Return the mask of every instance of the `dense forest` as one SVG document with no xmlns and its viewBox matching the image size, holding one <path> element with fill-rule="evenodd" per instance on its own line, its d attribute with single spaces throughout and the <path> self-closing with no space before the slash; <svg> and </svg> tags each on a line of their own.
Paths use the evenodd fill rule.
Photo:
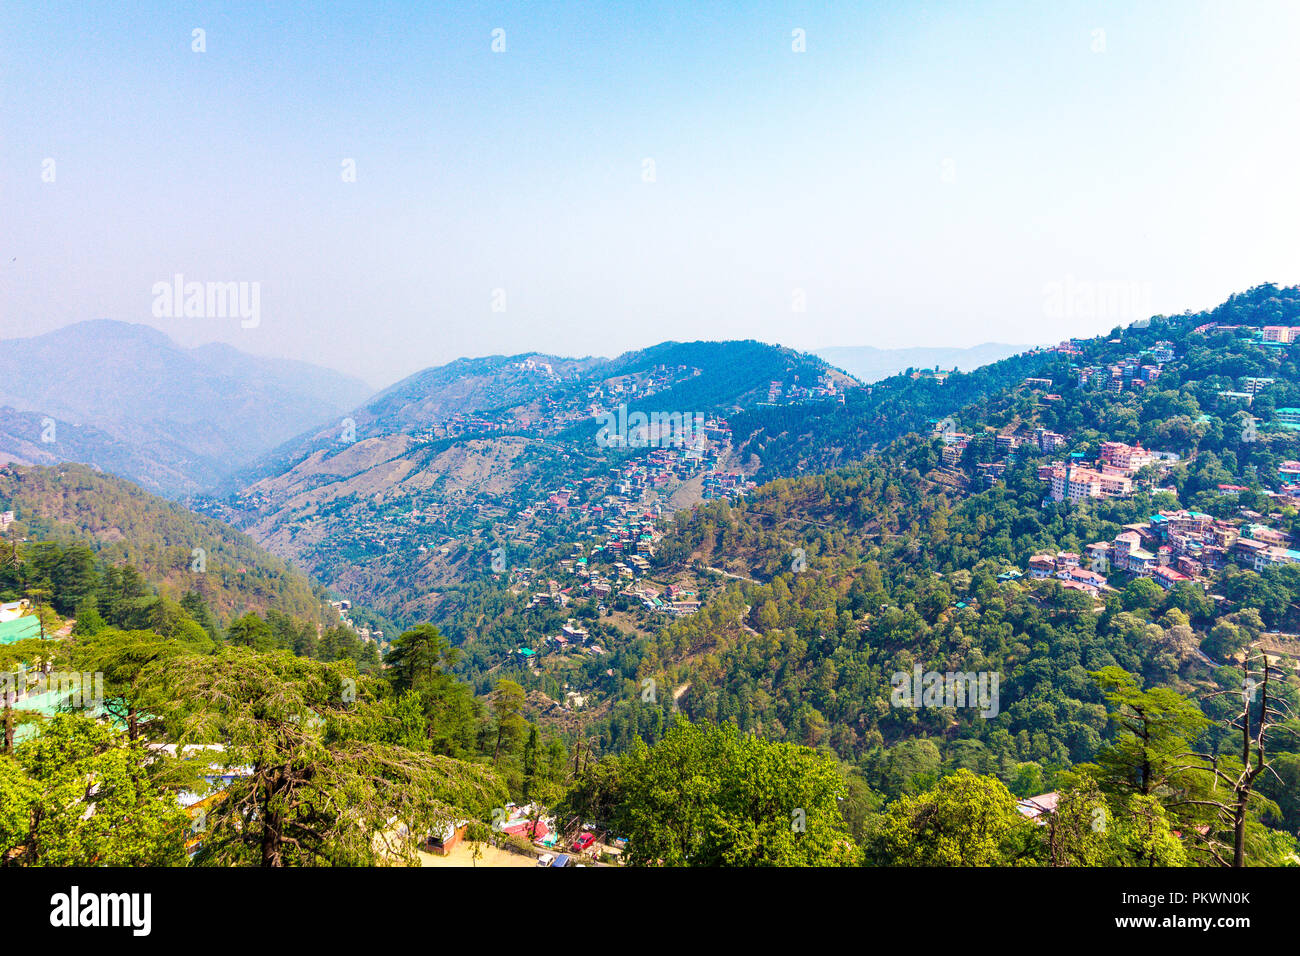
<svg viewBox="0 0 1300 956">
<path fill-rule="evenodd" d="M 177 600 L 188 591 L 197 591 L 216 615 L 224 620 L 246 610 L 263 611 L 271 609 L 320 623 L 329 623 L 323 590 L 283 560 L 269 553 L 246 535 L 214 519 L 199 515 L 179 505 L 148 493 L 129 482 L 83 465 L 67 463 L 52 467 L 0 466 L 0 511 L 13 511 L 17 522 L 2 535 L 10 542 L 23 539 L 87 545 L 108 564 L 129 564 L 140 570 L 166 595 Z"/>
<path fill-rule="evenodd" d="M 772 481 L 742 501 L 709 503 L 674 518 L 655 558 L 660 573 L 691 570 L 720 584 L 703 611 L 670 624 L 629 630 L 579 603 L 586 627 L 598 629 L 609 655 L 574 669 L 511 670 L 520 683 L 552 693 L 561 677 L 600 695 L 587 732 L 611 755 L 664 740 L 680 717 L 831 753 L 861 789 L 887 805 L 923 793 L 963 769 L 995 779 L 1015 797 L 1026 798 L 1075 783 L 1117 745 L 1126 725 L 1113 699 L 1120 681 L 1129 695 L 1174 695 L 1188 710 L 1180 744 L 1208 760 L 1207 768 L 1141 791 L 1187 833 L 1193 863 L 1216 859 L 1223 838 L 1198 789 L 1241 753 L 1241 687 L 1267 666 L 1282 714 L 1295 704 L 1294 665 L 1258 651 L 1272 628 L 1300 629 L 1300 564 L 1256 569 L 1231 559 L 1209 593 L 1188 582 L 1164 591 L 1148 579 L 1115 575 L 1116 589 L 1099 598 L 1023 577 L 1031 553 L 1079 552 L 1162 509 L 1188 507 L 1224 518 L 1261 513 L 1282 533 L 1295 533 L 1296 509 L 1272 504 L 1280 462 L 1300 456 L 1294 431 L 1272 427 L 1272 410 L 1300 402 L 1300 373 L 1286 351 L 1259 345 L 1259 325 L 1300 318 L 1297 291 L 1260 287 L 1208 313 L 1152 320 L 1076 346 L 1075 353 L 1023 356 L 975 375 L 997 384 L 979 393 L 899 379 L 918 432 L 882 446 L 859 463 L 823 475 Z M 1068 442 L 1052 455 L 1094 457 L 1102 440 L 1136 442 L 1180 457 L 1168 475 L 1140 474 L 1133 496 L 1074 505 L 1047 503 L 1036 469 L 1050 458 L 1028 443 L 991 485 L 978 481 L 978 465 L 1002 459 L 992 437 L 1012 429 L 1032 434 L 1035 427 L 1065 433 Z M 1286 860 L 1300 824 L 1300 745 L 1293 720 L 1270 722 L 1270 768 L 1252 788 L 1250 826 L 1271 861 Z M 557 623 L 523 613 L 522 602 L 485 587 L 452 626 L 473 674 L 501 664 L 503 650 Z M 1000 678 L 998 710 L 892 707 L 892 677 L 921 666 L 927 671 L 996 673 Z M 1087 388 L 1078 383 L 1077 367 L 1146 355 L 1158 346 L 1175 352 L 1157 383 L 1139 392 Z M 942 441 L 928 427 L 947 414 L 972 435 L 957 469 L 965 484 L 940 483 Z M 1219 397 L 1252 377 L 1275 379 L 1252 407 L 1260 432 L 1242 441 L 1242 408 Z M 820 454 L 839 454 L 825 425 L 845 410 L 781 410 L 809 417 Z M 1059 402 L 1021 385 L 1028 375 L 1050 378 Z M 723 581 L 703 570 L 714 566 L 747 580 Z M 1117 781 L 1093 774 L 1100 791 L 1116 793 Z M 1241 329 L 1195 331 L 1215 321 Z M 916 400 L 933 389 L 947 404 Z"/>
</svg>

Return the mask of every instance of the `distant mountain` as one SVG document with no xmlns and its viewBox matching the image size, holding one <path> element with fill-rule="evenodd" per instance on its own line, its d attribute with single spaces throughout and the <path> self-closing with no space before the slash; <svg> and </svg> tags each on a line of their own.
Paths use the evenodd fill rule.
<svg viewBox="0 0 1300 956">
<path fill-rule="evenodd" d="M 1028 350 L 1033 346 L 996 343 L 986 343 L 968 348 L 924 347 L 896 349 L 881 349 L 869 346 L 834 347 L 817 350 L 815 354 L 866 383 L 878 381 L 907 370 L 938 367 L 944 370 L 958 369 L 966 372 Z"/>
<path fill-rule="evenodd" d="M 533 353 L 462 360 L 411 375 L 337 420 L 288 442 L 224 485 L 220 496 L 198 506 L 246 530 L 271 551 L 292 558 L 323 581 L 390 614 L 419 616 L 436 604 L 439 591 L 462 582 L 468 571 L 464 534 L 490 518 L 509 523 L 532 503 L 559 489 L 604 483 L 628 454 L 598 446 L 596 411 L 627 405 L 629 415 L 637 411 L 729 416 L 773 401 L 832 404 L 845 393 L 864 390 L 853 380 L 812 355 L 754 341 L 663 343 L 613 358 L 564 358 Z M 758 464 L 729 460 L 719 464 L 738 471 Z M 682 494 L 699 496 L 702 479 Z"/>
<path fill-rule="evenodd" d="M 149 490 L 173 496 L 197 492 L 311 426 L 330 419 L 361 402 L 372 390 L 362 381 L 302 362 L 255 357 L 218 343 L 187 350 L 151 326 L 95 319 L 39 336 L 0 342 L 0 459 L 39 464 L 82 461 L 135 480 Z"/>
<path fill-rule="evenodd" d="M 502 433 L 561 435 L 594 434 L 592 408 L 600 403 L 608 385 L 630 409 L 725 412 L 763 401 L 772 382 L 809 387 L 824 378 L 842 388 L 855 389 L 857 383 L 813 355 L 752 341 L 664 343 L 613 358 L 568 358 L 535 353 L 462 359 L 412 374 L 370 398 L 365 404 L 290 440 L 226 481 L 220 491 L 228 492 L 328 460 L 346 469 L 343 452 L 354 441 L 400 438 L 402 443 Z M 350 437 L 340 441 L 346 424 Z"/>
</svg>

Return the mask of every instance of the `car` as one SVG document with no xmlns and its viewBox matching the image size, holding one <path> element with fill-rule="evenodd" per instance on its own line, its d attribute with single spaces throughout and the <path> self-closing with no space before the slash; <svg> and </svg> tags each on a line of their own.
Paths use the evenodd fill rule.
<svg viewBox="0 0 1300 956">
<path fill-rule="evenodd" d="M 554 859 L 550 864 L 551 867 L 564 867 L 568 866 L 570 858 L 567 854 L 560 854 L 554 858 Z"/>
<path fill-rule="evenodd" d="M 574 851 L 580 852 L 585 850 L 595 842 L 595 836 L 589 832 L 584 832 L 574 841 L 573 846 Z"/>
<path fill-rule="evenodd" d="M 545 853 L 538 857 L 536 865 L 539 867 L 549 867 L 554 859 L 554 855 L 549 853 Z"/>
</svg>

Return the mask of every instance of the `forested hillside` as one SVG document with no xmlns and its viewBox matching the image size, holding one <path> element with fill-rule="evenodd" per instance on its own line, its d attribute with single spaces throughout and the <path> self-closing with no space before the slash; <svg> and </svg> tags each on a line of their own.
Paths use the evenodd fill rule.
<svg viewBox="0 0 1300 956">
<path fill-rule="evenodd" d="M 1295 722 L 1300 644 L 1300 427 L 1300 374 L 1282 324 L 1300 321 L 1298 290 L 1260 287 L 1204 314 L 1158 318 L 944 379 L 900 377 L 836 401 L 761 402 L 731 417 L 732 437 L 777 479 L 674 512 L 600 490 L 592 458 L 574 455 L 562 416 L 544 441 L 518 433 L 510 465 L 568 485 L 539 505 L 508 500 L 497 469 L 451 453 L 498 454 L 503 439 L 401 435 L 402 488 L 426 493 L 456 474 L 497 510 L 475 510 L 462 493 L 441 500 L 442 561 L 460 571 L 442 581 L 435 626 L 409 619 L 384 661 L 340 624 L 321 632 L 290 609 L 305 583 L 242 536 L 84 468 L 0 471 L 0 504 L 17 511 L 14 535 L 49 540 L 15 549 L 0 585 L 79 618 L 69 648 L 137 676 L 119 688 L 130 712 L 168 713 L 150 732 L 172 740 L 195 726 L 234 742 L 280 732 L 228 702 L 273 692 L 325 713 L 337 736 L 301 742 L 343 784 L 351 755 L 395 769 L 412 819 L 424 823 L 458 811 L 485 824 L 506 795 L 575 835 L 586 825 L 628 838 L 620 861 L 632 865 L 1277 865 L 1295 862 L 1300 816 L 1300 726 Z M 290 812 L 313 850 L 281 845 L 261 863 L 376 862 L 345 831 L 298 806 Z M 219 840 L 207 841 L 198 862 L 257 862 L 241 828 L 269 809 L 240 784 Z M 291 511 L 312 536 L 375 485 L 311 502 L 322 473 L 303 476 Z M 141 641 L 180 642 L 174 672 L 194 686 L 185 691 L 154 663 L 136 669 Z M 669 375 L 659 367 L 660 398 L 712 395 L 688 365 Z M 362 475 L 396 474 L 370 438 L 319 460 L 372 456 Z M 364 678 L 363 707 L 335 711 L 330 689 L 352 672 Z M 350 534 L 333 560 L 385 553 L 385 540 Z M 606 466 L 626 484 L 639 467 L 635 449 L 619 449 Z M 140 566 L 180 601 L 152 594 L 125 562 Z M 214 578 L 186 570 L 195 547 L 203 550 Z M 419 497 L 410 519 L 427 517 L 434 498 Z M 299 758 L 289 751 L 267 765 L 271 775 Z M 390 808 L 363 786 L 363 806 Z M 665 477 L 682 465 L 662 458 Z"/>
<path fill-rule="evenodd" d="M 148 493 L 129 482 L 75 463 L 49 467 L 0 467 L 0 511 L 14 511 L 15 523 L 5 535 L 58 543 L 90 545 L 104 564 L 132 564 L 172 600 L 195 590 L 223 621 L 251 611 L 264 613 L 272 608 L 292 616 L 322 623 L 328 622 L 323 592 L 287 562 L 263 550 L 251 538 L 214 519 L 198 515 L 181 506 Z"/>
<path fill-rule="evenodd" d="M 622 409 L 625 415 L 666 411 L 696 427 L 695 417 L 715 419 L 769 400 L 774 387 L 806 401 L 828 401 L 861 387 L 814 356 L 754 341 L 666 343 L 609 359 L 571 359 L 534 354 L 461 360 L 408 377 L 336 423 L 288 442 L 249 471 L 237 492 L 202 499 L 198 507 L 249 532 L 269 549 L 295 561 L 324 583 L 407 624 L 437 615 L 446 595 L 476 576 L 465 557 L 497 533 L 494 525 L 533 524 L 544 539 L 549 529 L 529 520 L 549 495 L 560 493 L 594 504 L 610 484 L 611 471 L 636 462 L 637 454 L 598 441 L 598 410 Z M 739 474 L 757 467 L 746 451 L 741 457 L 722 453 L 718 464 Z M 699 498 L 699 480 L 683 494 Z"/>
<path fill-rule="evenodd" d="M 1189 858 L 1215 860 L 1234 839 L 1203 793 L 1221 767 L 1240 762 L 1241 687 L 1270 678 L 1281 711 L 1294 703 L 1300 644 L 1300 565 L 1281 544 L 1269 566 L 1229 548 L 1221 568 L 1160 579 L 1109 565 L 1110 541 L 1165 514 L 1282 542 L 1298 531 L 1287 462 L 1300 458 L 1300 442 L 1277 411 L 1300 401 L 1300 371 L 1286 349 L 1262 339 L 1263 326 L 1300 321 L 1298 290 L 1261 287 L 1203 314 L 1158 319 L 938 383 L 902 381 L 868 397 L 918 433 L 884 444 L 860 463 L 824 475 L 776 480 L 735 502 L 712 502 L 672 518 L 655 550 L 655 581 L 686 581 L 708 599 L 696 614 L 655 625 L 617 600 L 604 612 L 580 602 L 577 616 L 607 653 L 582 663 L 548 650 L 530 670 L 501 655 L 558 625 L 563 616 L 484 591 L 453 624 L 473 669 L 502 666 L 515 680 L 552 692 L 559 678 L 593 696 L 588 724 L 613 752 L 662 738 L 676 714 L 834 753 L 884 802 L 911 799 L 962 769 L 994 778 L 1022 799 L 1089 778 L 1112 795 L 1132 784 L 1181 827 L 1206 834 Z M 1257 859 L 1284 859 L 1299 823 L 1300 744 L 1286 718 L 1267 718 L 1270 771 L 1252 785 L 1245 828 Z M 1127 707 L 1157 702 L 1180 713 L 1176 745 L 1211 756 L 1158 782 L 1120 767 Z M 1127 494 L 1053 502 L 1041 471 L 1055 459 L 1089 462 L 1107 442 L 1159 454 L 1132 476 Z M 899 707 L 896 675 L 922 672 L 998 675 L 995 707 Z M 785 410 L 814 456 L 838 454 L 829 426 L 837 412 Z M 1033 575 L 1033 555 L 1066 555 L 1107 573 Z"/>
</svg>

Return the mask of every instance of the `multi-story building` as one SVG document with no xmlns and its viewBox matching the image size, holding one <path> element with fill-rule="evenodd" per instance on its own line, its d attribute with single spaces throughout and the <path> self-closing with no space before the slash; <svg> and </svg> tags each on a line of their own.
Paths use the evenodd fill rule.
<svg viewBox="0 0 1300 956">
<path fill-rule="evenodd" d="M 965 450 L 969 441 L 969 436 L 962 435 L 955 441 L 945 444 L 942 450 L 941 455 L 944 464 L 950 467 L 960 464 Z"/>
<path fill-rule="evenodd" d="M 1247 406 L 1252 405 L 1254 396 L 1250 393 L 1231 390 L 1224 390 L 1217 392 L 1217 397 L 1231 403 L 1241 403 Z"/>
<path fill-rule="evenodd" d="M 1125 530 L 1115 537 L 1112 543 L 1112 563 L 1118 569 L 1138 574 L 1149 574 L 1157 564 L 1157 557 L 1143 547 L 1142 535 L 1137 530 Z"/>
<path fill-rule="evenodd" d="M 1300 562 L 1300 551 L 1293 550 L 1279 546 L 1270 545 L 1255 551 L 1253 568 L 1260 573 L 1269 567 Z"/>
<path fill-rule="evenodd" d="M 1040 427 L 1036 431 L 1035 435 L 1038 446 L 1043 453 L 1048 454 L 1064 446 L 1065 444 L 1065 437 L 1060 434 Z"/>
<path fill-rule="evenodd" d="M 1242 391 L 1255 395 L 1274 383 L 1276 379 L 1269 377 L 1245 377 L 1242 381 Z"/>
<path fill-rule="evenodd" d="M 1132 493 L 1132 481 L 1127 475 L 1101 472 L 1095 469 L 1072 464 L 1068 465 L 1059 462 L 1039 468 L 1039 478 L 1050 483 L 1049 496 L 1055 501 L 1076 503 L 1088 498 L 1125 497 Z"/>
<path fill-rule="evenodd" d="M 1132 475 L 1145 466 L 1152 463 L 1155 459 L 1154 453 L 1143 448 L 1139 445 L 1131 446 L 1122 442 L 1107 441 L 1101 444 L 1100 455 L 1101 461 L 1112 466 L 1124 474 Z"/>
<path fill-rule="evenodd" d="M 1178 584 L 1190 582 L 1191 578 L 1169 566 L 1157 566 L 1152 571 L 1151 576 L 1162 589 L 1171 590 Z"/>
</svg>

